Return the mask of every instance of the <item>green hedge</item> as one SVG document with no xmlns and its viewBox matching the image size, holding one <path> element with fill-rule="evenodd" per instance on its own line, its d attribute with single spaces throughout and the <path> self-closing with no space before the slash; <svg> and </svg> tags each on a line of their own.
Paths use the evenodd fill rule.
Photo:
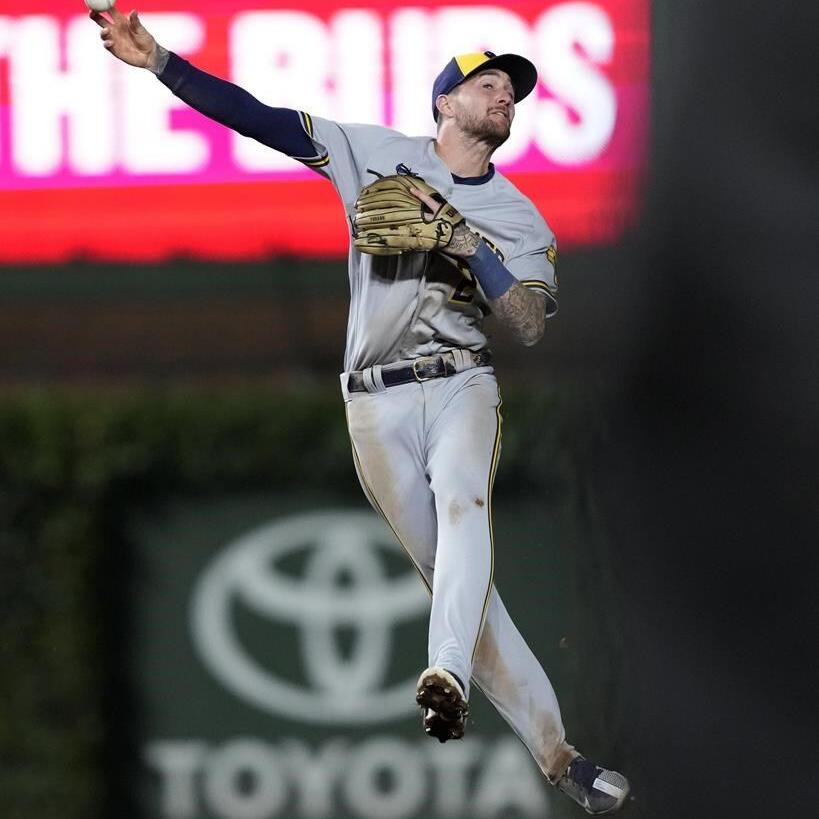
<svg viewBox="0 0 819 819">
<path fill-rule="evenodd" d="M 123 615 L 115 594 L 100 592 L 128 570 L 121 526 L 125 512 L 173 493 L 203 496 L 228 490 L 333 487 L 334 492 L 359 497 L 340 398 L 335 392 L 282 394 L 266 387 L 234 386 L 228 389 L 175 389 L 163 391 L 26 391 L 0 398 L 0 658 L 3 664 L 0 679 L 0 814 L 6 819 L 86 819 L 128 815 L 127 785 L 123 776 L 128 760 L 127 689 L 118 621 Z M 588 395 L 564 392 L 505 396 L 504 453 L 496 487 L 498 495 L 525 492 L 557 502 L 584 502 L 586 462 L 602 431 Z"/>
</svg>

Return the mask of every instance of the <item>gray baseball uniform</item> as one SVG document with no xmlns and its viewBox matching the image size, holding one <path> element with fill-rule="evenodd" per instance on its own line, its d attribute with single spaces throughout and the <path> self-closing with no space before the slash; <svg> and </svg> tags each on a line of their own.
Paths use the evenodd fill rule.
<svg viewBox="0 0 819 819">
<path fill-rule="evenodd" d="M 526 745 L 549 780 L 590 813 L 609 813 L 621 807 L 630 789 L 626 778 L 586 760 L 567 744 L 557 700 L 548 678 L 515 627 L 493 585 L 492 489 L 501 447 L 501 399 L 487 352 L 482 324 L 490 306 L 466 263 L 436 252 L 409 252 L 396 256 L 362 255 L 352 244 L 349 257 L 351 300 L 342 388 L 356 468 L 365 493 L 403 545 L 432 594 L 428 650 L 430 666 L 419 678 L 418 694 L 427 733 L 441 741 L 462 736 L 466 704 L 454 675 L 463 681 L 466 697 L 473 678 Z M 404 174 L 422 177 L 459 211 L 484 241 L 470 261 L 490 293 L 502 277 L 495 299 L 504 295 L 514 280 L 543 294 L 551 315 L 557 310 L 554 236 L 533 205 L 491 166 L 482 178 L 455 178 L 436 152 L 436 141 L 426 137 L 412 138 L 379 126 L 343 125 L 290 109 L 267 107 L 238 86 L 203 72 L 157 44 L 149 55 L 148 66 L 171 91 L 195 109 L 234 130 L 296 158 L 333 181 L 352 223 L 360 190 L 378 177 Z M 433 82 L 432 117 L 438 120 L 440 99 L 474 76 L 473 97 L 501 108 L 523 99 L 537 87 L 537 69 L 520 55 L 484 51 L 455 56 Z M 112 20 L 92 13 L 111 52 L 131 65 L 140 65 L 152 38 L 134 15 L 127 18 L 112 10 Z"/>
<path fill-rule="evenodd" d="M 366 495 L 406 550 L 432 594 L 428 652 L 430 665 L 444 667 L 465 681 L 467 697 L 472 677 L 527 746 L 545 774 L 553 779 L 564 771 L 574 752 L 565 738 L 558 702 L 547 676 L 513 624 L 493 584 L 492 486 L 501 449 L 501 400 L 492 367 L 473 365 L 472 353 L 488 348 L 482 324 L 489 310 L 480 288 L 466 266 L 437 253 L 408 253 L 398 256 L 370 256 L 351 247 L 349 257 L 351 298 L 344 372 L 341 378 L 356 469 Z M 552 232 L 530 201 L 495 169 L 477 179 L 456 181 L 436 152 L 432 138 L 411 138 L 380 126 L 344 125 L 302 114 L 302 124 L 317 152 L 304 162 L 333 181 L 351 220 L 360 189 L 380 176 L 406 172 L 421 176 L 461 212 L 520 282 L 543 293 L 549 301 L 549 314 L 556 312 L 555 241 Z M 457 373 L 450 377 L 383 387 L 383 373 L 399 363 L 450 351 Z M 367 392 L 349 392 L 347 385 L 351 371 L 362 371 Z"/>
<path fill-rule="evenodd" d="M 534 205 L 497 171 L 483 184 L 456 184 L 448 168 L 435 152 L 433 139 L 426 137 L 408 137 L 384 127 L 368 125 L 345 125 L 302 114 L 302 123 L 320 155 L 308 163 L 331 180 L 340 195 L 349 219 L 354 215 L 354 203 L 363 186 L 382 176 L 405 172 L 422 177 L 467 218 L 470 228 L 480 233 L 512 273 L 526 285 L 541 291 L 549 298 L 551 315 L 557 310 L 554 259 L 555 238 Z M 351 248 L 349 259 L 351 302 L 345 362 L 347 371 L 437 353 L 457 347 L 475 351 L 486 348 L 487 340 L 481 325 L 488 308 L 466 267 L 441 254 L 412 253 L 384 258 L 369 256 Z"/>
</svg>

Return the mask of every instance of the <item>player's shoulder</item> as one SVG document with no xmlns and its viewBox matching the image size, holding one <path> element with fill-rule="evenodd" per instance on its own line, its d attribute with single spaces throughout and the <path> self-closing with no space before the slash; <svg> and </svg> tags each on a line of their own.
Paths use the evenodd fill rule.
<svg viewBox="0 0 819 819">
<path fill-rule="evenodd" d="M 521 224 L 527 223 L 531 232 L 537 235 L 539 239 L 547 238 L 546 245 L 554 241 L 555 235 L 544 216 L 530 198 L 523 193 L 511 180 L 496 169 L 492 181 L 497 201 L 502 202 L 505 206 L 519 214 Z"/>
<path fill-rule="evenodd" d="M 343 123 L 326 120 L 319 120 L 318 133 L 331 134 L 337 146 L 344 143 L 363 159 L 383 166 L 388 170 L 378 169 L 381 174 L 397 173 L 397 165 L 415 166 L 422 161 L 429 138 L 409 136 L 395 129 L 383 125 L 367 123 Z"/>
<path fill-rule="evenodd" d="M 352 122 L 342 122 L 301 112 L 306 123 L 308 132 L 311 128 L 336 128 L 346 133 L 379 139 L 379 141 L 405 139 L 409 138 L 397 130 L 379 124 Z"/>
</svg>

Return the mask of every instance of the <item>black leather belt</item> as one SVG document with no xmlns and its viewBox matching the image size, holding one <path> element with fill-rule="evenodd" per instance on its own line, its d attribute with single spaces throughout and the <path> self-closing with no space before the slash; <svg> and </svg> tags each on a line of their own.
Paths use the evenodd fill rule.
<svg viewBox="0 0 819 819">
<path fill-rule="evenodd" d="M 422 382 L 441 377 L 450 377 L 458 372 L 453 354 L 443 353 L 438 355 L 421 357 L 398 366 L 386 365 L 381 369 L 381 377 L 385 387 L 393 386 L 413 382 Z M 349 374 L 347 387 L 349 392 L 367 392 L 363 371 L 356 371 Z M 468 353 L 472 360 L 473 367 L 479 367 L 488 366 L 492 359 L 491 353 L 486 351 Z"/>
</svg>

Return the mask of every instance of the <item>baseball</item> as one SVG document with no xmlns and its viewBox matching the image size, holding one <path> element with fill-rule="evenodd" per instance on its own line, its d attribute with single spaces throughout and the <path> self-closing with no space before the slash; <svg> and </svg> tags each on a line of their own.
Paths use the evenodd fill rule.
<svg viewBox="0 0 819 819">
<path fill-rule="evenodd" d="M 114 0 L 84 0 L 86 6 L 91 10 L 99 12 L 111 10 L 115 4 Z"/>
</svg>

